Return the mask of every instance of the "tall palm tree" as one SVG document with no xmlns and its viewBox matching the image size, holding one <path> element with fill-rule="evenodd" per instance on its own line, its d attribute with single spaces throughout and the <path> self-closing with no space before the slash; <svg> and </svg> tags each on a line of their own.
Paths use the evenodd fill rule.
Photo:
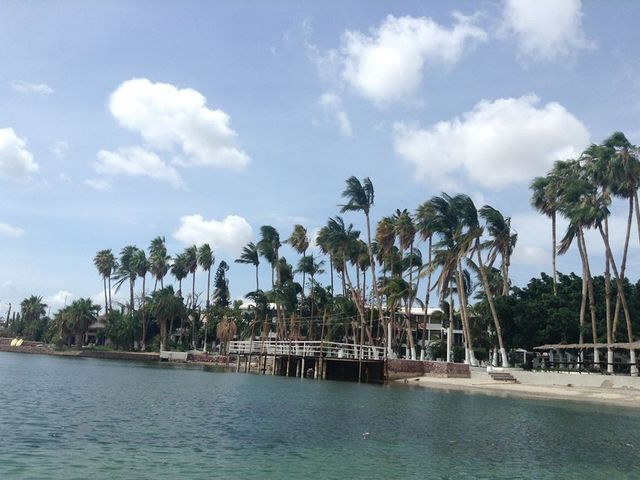
<svg viewBox="0 0 640 480">
<path fill-rule="evenodd" d="M 97 252 L 97 253 L 93 261 L 96 268 L 103 279 L 103 283 L 105 302 L 105 314 L 109 312 L 111 303 L 111 291 L 110 282 L 112 274 L 117 267 L 117 265 L 115 257 L 110 249 L 105 249 Z"/>
<path fill-rule="evenodd" d="M 300 224 L 296 224 L 290 236 L 285 242 L 288 243 L 293 247 L 296 252 L 306 258 L 306 252 L 309 246 L 309 240 L 306 228 Z M 303 279 L 302 283 L 303 291 L 303 297 L 304 293 L 305 278 L 306 274 L 303 270 Z"/>
<path fill-rule="evenodd" d="M 258 248 L 253 242 L 249 242 L 246 246 L 243 247 L 241 254 L 235 261 L 236 263 L 249 264 L 254 265 L 255 269 L 256 291 L 260 291 L 259 284 L 259 263 L 260 265 Z"/>
<path fill-rule="evenodd" d="M 329 231 L 327 226 L 323 226 L 319 230 L 315 240 L 316 244 L 324 256 L 325 255 L 329 256 L 330 278 L 330 284 L 332 295 L 334 292 L 334 264 L 331 249 L 329 243 Z"/>
<path fill-rule="evenodd" d="M 191 305 L 191 309 L 195 309 L 195 273 L 197 269 L 198 265 L 198 248 L 194 245 L 189 247 L 185 248 L 184 252 L 185 260 L 185 267 L 188 273 L 192 274 L 192 284 Z"/>
<path fill-rule="evenodd" d="M 551 219 L 552 225 L 552 250 L 553 290 L 554 296 L 557 295 L 557 268 L 556 264 L 557 258 L 557 241 L 556 237 L 557 233 L 557 194 L 554 188 L 553 179 L 550 174 L 545 177 L 535 177 L 530 186 L 533 192 L 531 202 L 532 206 L 537 210 Z"/>
<path fill-rule="evenodd" d="M 172 265 L 170 269 L 171 273 L 174 277 L 178 283 L 178 290 L 175 294 L 181 298 L 183 298 L 182 291 L 182 280 L 187 277 L 188 273 L 187 264 L 187 259 L 183 253 L 176 256 Z"/>
<path fill-rule="evenodd" d="M 501 270 L 503 283 L 501 295 L 506 296 L 509 294 L 510 285 L 509 278 L 509 272 L 512 254 L 517 242 L 518 235 L 512 231 L 510 217 L 504 217 L 500 211 L 488 205 L 484 205 L 480 210 L 479 215 L 485 221 L 486 229 L 490 236 L 490 241 L 486 244 L 489 249 L 489 268 L 493 267 L 494 262 L 499 254 L 501 258 Z"/>
<path fill-rule="evenodd" d="M 416 229 L 422 240 L 428 242 L 428 260 L 426 264 L 423 264 L 423 268 L 426 268 L 427 282 L 424 304 L 424 317 L 422 341 L 422 352 L 425 352 L 426 346 L 426 331 L 428 319 L 428 312 L 430 297 L 433 269 L 432 260 L 433 262 L 432 247 L 433 231 L 432 224 L 434 220 L 435 212 L 433 206 L 428 202 L 424 202 L 417 208 L 415 216 L 416 220 Z"/>
<path fill-rule="evenodd" d="M 580 311 L 580 322 L 579 343 L 582 344 L 584 334 L 583 330 L 586 305 L 588 300 L 591 319 L 593 343 L 598 342 L 597 329 L 597 317 L 593 282 L 584 231 L 594 227 L 609 214 L 605 204 L 609 202 L 603 196 L 599 195 L 596 188 L 588 177 L 588 172 L 579 161 L 572 160 L 564 162 L 566 170 L 572 173 L 564 177 L 563 186 L 558 204 L 559 210 L 569 223 L 567 231 L 561 242 L 559 253 L 565 254 L 575 237 L 582 264 L 583 272 L 583 280 L 582 299 Z M 599 351 L 594 345 L 594 362 L 599 364 Z"/>
<path fill-rule="evenodd" d="M 129 314 L 133 316 L 134 308 L 134 287 L 137 274 L 135 260 L 138 249 L 137 246 L 129 245 L 121 249 L 118 270 L 115 277 L 116 279 L 116 290 L 117 292 L 125 281 L 129 281 L 129 291 L 130 295 L 129 310 Z"/>
<path fill-rule="evenodd" d="M 150 267 L 150 263 L 146 257 L 144 250 L 137 250 L 134 254 L 134 256 L 132 260 L 134 269 L 135 269 L 137 277 L 142 279 L 141 306 L 143 308 L 146 296 L 146 275 L 148 272 Z"/>
<path fill-rule="evenodd" d="M 197 256 L 197 260 L 199 265 L 203 270 L 207 272 L 207 289 L 206 308 L 208 309 L 210 305 L 210 289 L 211 269 L 215 262 L 215 257 L 211 248 L 209 244 L 205 243 L 198 249 Z"/>
<path fill-rule="evenodd" d="M 163 280 L 169 271 L 171 257 L 168 255 L 165 243 L 165 237 L 159 236 L 152 240 L 149 249 L 150 271 L 155 279 L 154 286 L 154 291 L 156 291 L 159 282 L 162 289 L 164 287 Z"/>
<path fill-rule="evenodd" d="M 278 231 L 273 227 L 269 225 L 265 225 L 260 227 L 261 238 L 257 245 L 258 251 L 270 264 L 272 269 L 272 287 L 276 285 L 280 285 L 280 280 L 277 276 L 277 266 L 279 259 L 279 249 L 281 246 L 280 237 Z"/>
<path fill-rule="evenodd" d="M 367 232 L 367 245 L 370 262 L 372 279 L 372 285 L 377 306 L 379 318 L 381 319 L 383 314 L 381 300 L 378 288 L 375 260 L 373 255 L 371 233 L 370 210 L 374 203 L 374 187 L 369 177 L 364 178 L 362 182 L 355 176 L 351 176 L 346 181 L 346 186 L 341 196 L 347 200 L 346 204 L 341 205 L 341 213 L 349 211 L 361 211 L 365 216 Z M 372 307 L 370 323 L 373 323 L 373 313 L 374 309 Z"/>
<path fill-rule="evenodd" d="M 474 242 L 477 238 L 477 230 L 473 221 L 473 212 L 476 207 L 471 208 L 472 203 L 464 194 L 452 197 L 444 193 L 440 196 L 433 197 L 430 202 L 434 211 L 433 230 L 439 234 L 440 238 L 436 245 L 435 262 L 440 268 L 440 274 L 438 284 L 440 291 L 450 288 L 451 283 L 455 282 L 458 286 L 464 285 L 462 261 L 468 254 L 473 252 Z M 477 365 L 473 348 L 473 340 L 471 335 L 470 318 L 468 311 L 468 300 L 465 294 L 465 288 L 456 288 L 459 299 L 461 317 L 466 344 L 465 349 L 465 361 L 473 365 Z"/>
</svg>

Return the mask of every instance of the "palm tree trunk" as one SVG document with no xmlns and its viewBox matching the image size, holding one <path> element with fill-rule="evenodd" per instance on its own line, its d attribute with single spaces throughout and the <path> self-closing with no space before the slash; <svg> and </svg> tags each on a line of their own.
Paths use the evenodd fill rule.
<svg viewBox="0 0 640 480">
<path fill-rule="evenodd" d="M 129 280 L 130 286 L 130 316 L 132 316 L 134 311 L 134 283 L 131 279 Z"/>
<path fill-rule="evenodd" d="M 593 281 L 591 274 L 588 254 L 583 231 L 581 229 L 579 239 L 577 240 L 582 242 L 582 249 L 584 253 L 585 260 L 586 276 L 589 300 L 589 305 L 592 328 L 592 337 L 594 345 L 598 340 L 597 329 L 597 319 Z M 599 355 L 599 350 L 594 346 L 594 364 L 597 364 L 598 369 L 600 360 Z"/>
<path fill-rule="evenodd" d="M 463 279 L 461 262 L 458 257 L 456 271 L 458 280 L 457 285 L 458 294 L 460 302 L 462 322 L 463 322 L 463 328 L 465 332 L 466 342 L 466 360 L 473 366 L 477 366 L 477 361 L 473 350 L 467 306 L 467 301 Z"/>
<path fill-rule="evenodd" d="M 557 233 L 557 225 L 556 212 L 554 211 L 551 216 L 552 222 L 552 258 L 553 280 L 553 292 L 554 296 L 557 296 L 557 247 L 556 249 L 557 239 L 556 237 Z"/>
<path fill-rule="evenodd" d="M 371 242 L 371 230 L 369 213 L 365 212 L 366 223 L 367 231 L 367 245 L 370 264 L 372 272 L 372 285 L 378 313 L 379 322 L 381 322 L 383 317 L 382 304 L 380 295 L 378 290 L 375 260 L 373 256 Z M 372 307 L 370 315 L 370 323 L 373 323 L 374 314 L 374 310 Z M 391 338 L 388 338 L 389 343 L 390 342 Z"/>
<path fill-rule="evenodd" d="M 255 271 L 256 287 L 256 291 L 260 290 L 259 289 L 259 274 L 258 265 L 255 265 Z"/>
<path fill-rule="evenodd" d="M 502 358 L 502 367 L 509 367 L 509 364 L 505 347 L 503 342 L 502 331 L 494 301 L 493 293 L 491 291 L 489 283 L 483 263 L 481 255 L 479 239 L 476 239 L 476 249 L 478 261 L 478 265 L 482 282 L 495 326 L 499 344 L 500 354 Z"/>
<path fill-rule="evenodd" d="M 630 238 L 632 220 L 633 218 L 633 197 L 629 197 L 629 203 L 628 214 L 624 246 L 623 249 L 623 255 L 620 270 L 620 274 L 623 279 L 625 278 L 628 250 Z M 620 306 L 620 300 L 617 296 L 612 329 L 612 341 L 615 341 L 616 333 L 618 325 Z M 608 224 L 608 218 L 605 216 L 605 233 L 607 237 L 609 237 Z M 640 230 L 640 223 L 639 228 Z"/>
<path fill-rule="evenodd" d="M 586 307 L 588 293 L 587 282 L 587 270 L 585 264 L 585 254 L 582 245 L 580 232 L 582 231 L 579 227 L 576 236 L 582 267 L 582 282 L 581 301 L 579 315 L 579 345 L 584 344 L 584 334 L 583 332 L 585 319 Z M 580 351 L 580 362 L 583 362 L 583 351 L 581 346 Z"/>
<path fill-rule="evenodd" d="M 614 342 L 614 330 L 612 325 L 611 308 L 611 298 L 612 294 L 611 285 L 610 259 L 608 253 L 604 255 L 606 256 L 605 266 L 605 312 L 607 336 L 607 343 L 610 344 Z M 611 374 L 613 373 L 614 352 L 612 347 L 607 347 L 607 372 Z M 608 218 L 605 216 L 605 232 L 608 236 Z M 617 296 L 616 301 L 616 312 L 619 312 L 619 299 Z"/>
<path fill-rule="evenodd" d="M 112 306 L 111 287 L 111 276 L 109 276 L 108 281 L 108 285 L 109 303 L 109 311 L 112 311 Z"/>
<path fill-rule="evenodd" d="M 211 268 L 210 266 L 207 270 L 207 291 L 206 308 L 208 309 L 210 305 L 210 282 L 211 272 Z"/>
<path fill-rule="evenodd" d="M 107 288 L 107 280 L 106 276 L 103 276 L 103 282 L 105 302 L 105 315 L 107 315 L 109 310 L 108 307 Z"/>
<path fill-rule="evenodd" d="M 191 307 L 192 311 L 195 307 L 195 269 L 192 273 L 192 290 Z"/>
<path fill-rule="evenodd" d="M 626 321 L 628 342 L 633 342 L 633 333 L 630 313 L 624 289 L 624 279 L 620 276 L 614 259 L 611 250 L 609 240 L 604 231 L 601 224 L 598 228 L 605 244 L 607 254 L 609 255 L 616 282 Z M 635 349 L 629 348 L 630 360 L 630 365 L 631 375 L 638 376 L 638 369 L 636 363 Z"/>
<path fill-rule="evenodd" d="M 331 290 L 332 296 L 334 293 L 334 278 L 333 259 L 331 251 L 330 253 L 329 251 L 330 269 L 330 278 Z"/>
<path fill-rule="evenodd" d="M 426 336 L 428 316 L 428 311 L 430 298 L 432 275 L 431 263 L 432 261 L 432 236 L 429 236 L 428 241 L 428 269 L 427 286 L 425 295 L 424 312 L 425 310 L 423 328 L 422 349 L 424 353 L 426 350 Z M 426 360 L 426 354 L 425 357 Z"/>
</svg>

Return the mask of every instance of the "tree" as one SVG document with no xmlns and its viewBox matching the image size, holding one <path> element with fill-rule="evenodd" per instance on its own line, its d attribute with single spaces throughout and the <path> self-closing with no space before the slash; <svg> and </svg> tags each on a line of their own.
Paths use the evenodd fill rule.
<svg viewBox="0 0 640 480">
<path fill-rule="evenodd" d="M 120 253 L 120 257 L 118 269 L 116 276 L 116 293 L 125 281 L 129 282 L 130 297 L 129 310 L 129 314 L 133 316 L 134 306 L 134 287 L 137 274 L 135 260 L 138 248 L 132 245 L 128 245 L 123 248 Z"/>
<path fill-rule="evenodd" d="M 191 309 L 195 309 L 195 273 L 197 269 L 198 263 L 198 252 L 197 247 L 195 245 L 185 248 L 183 255 L 184 255 L 185 267 L 188 273 L 192 274 L 192 284 L 191 305 Z"/>
<path fill-rule="evenodd" d="M 226 277 L 226 273 L 229 269 L 229 267 L 225 261 L 221 261 L 216 272 L 214 282 L 214 305 L 219 308 L 228 308 L 231 304 L 230 294 L 228 285 L 228 281 Z"/>
<path fill-rule="evenodd" d="M 100 310 L 100 306 L 94 304 L 90 298 L 80 298 L 64 309 L 64 316 L 65 328 L 68 332 L 72 332 L 75 336 L 75 342 L 77 347 L 83 346 L 84 341 L 84 337 L 90 325 L 96 321 L 96 316 Z"/>
<path fill-rule="evenodd" d="M 150 271 L 155 278 L 154 287 L 154 291 L 156 291 L 159 282 L 162 289 L 163 287 L 163 279 L 169 271 L 171 258 L 167 253 L 164 237 L 158 236 L 152 240 L 149 249 Z"/>
<path fill-rule="evenodd" d="M 172 274 L 178 283 L 178 291 L 175 293 L 182 298 L 182 280 L 187 277 L 188 273 L 187 264 L 187 259 L 183 253 L 176 256 L 172 265 L 170 269 Z"/>
<path fill-rule="evenodd" d="M 268 225 L 260 226 L 261 238 L 257 245 L 258 251 L 272 267 L 272 287 L 280 282 L 279 278 L 273 276 L 277 274 L 277 265 L 279 258 L 279 249 L 281 245 L 279 234 L 275 228 Z"/>
<path fill-rule="evenodd" d="M 511 230 L 511 221 L 510 217 L 505 217 L 496 209 L 486 204 L 480 209 L 479 214 L 484 221 L 486 226 L 486 230 L 490 236 L 490 240 L 485 245 L 489 250 L 489 268 L 493 267 L 493 265 L 498 255 L 501 257 L 501 271 L 503 283 L 501 295 L 505 296 L 509 294 L 510 285 L 509 278 L 509 272 L 511 261 L 511 257 L 517 241 L 518 235 Z"/>
<path fill-rule="evenodd" d="M 23 300 L 20 305 L 21 309 L 20 316 L 19 328 L 14 327 L 13 329 L 16 335 L 22 335 L 36 341 L 46 328 L 46 323 L 45 318 L 47 305 L 43 301 L 41 296 L 32 295 Z"/>
<path fill-rule="evenodd" d="M 198 263 L 203 270 L 207 272 L 207 291 L 206 308 L 208 309 L 210 305 L 210 289 L 211 269 L 215 261 L 215 257 L 209 244 L 205 242 L 198 250 L 198 258 L 197 256 Z"/>
<path fill-rule="evenodd" d="M 249 264 L 254 265 L 255 269 L 256 291 L 260 290 L 259 285 L 259 251 L 257 246 L 253 242 L 249 242 L 246 246 L 244 246 L 242 251 L 240 257 L 235 260 L 236 263 Z"/>
<path fill-rule="evenodd" d="M 290 236 L 285 242 L 288 243 L 293 247 L 296 252 L 306 258 L 306 251 L 309 246 L 309 241 L 306 228 L 300 224 L 296 224 Z M 305 277 L 306 273 L 303 270 L 303 280 L 302 284 L 303 288 L 303 297 L 304 293 Z"/>
<path fill-rule="evenodd" d="M 557 254 L 556 225 L 557 217 L 557 193 L 554 187 L 552 176 L 548 175 L 545 177 L 535 177 L 530 186 L 533 192 L 531 202 L 533 207 L 551 219 L 552 223 L 552 261 L 554 294 L 557 294 L 556 284 L 557 282 L 557 268 L 556 264 Z"/>
<path fill-rule="evenodd" d="M 97 252 L 97 253 L 93 261 L 96 268 L 103 279 L 104 294 L 105 300 L 105 314 L 109 312 L 111 308 L 111 286 L 110 282 L 112 273 L 117 267 L 117 265 L 115 257 L 110 249 L 105 249 Z M 107 287 L 107 282 L 108 284 L 108 290 Z"/>
<path fill-rule="evenodd" d="M 184 305 L 180 296 L 174 292 L 172 285 L 155 291 L 151 296 L 150 300 L 151 310 L 156 319 L 160 328 L 160 350 L 166 350 L 167 339 L 171 332 L 167 332 L 167 325 L 177 318 L 182 319 L 185 313 Z"/>
<path fill-rule="evenodd" d="M 367 245 L 370 262 L 372 277 L 372 284 L 378 310 L 379 318 L 382 318 L 382 307 L 380 295 L 378 291 L 378 285 L 375 262 L 373 255 L 371 235 L 370 214 L 370 210 L 374 203 L 374 188 L 371 181 L 367 176 L 362 182 L 354 176 L 350 176 L 346 181 L 346 186 L 341 196 L 347 200 L 346 204 L 341 205 L 341 214 L 350 211 L 361 211 L 365 216 L 367 232 Z M 370 324 L 373 324 L 373 307 L 371 310 Z M 388 337 L 388 351 L 390 347 L 390 340 Z"/>
</svg>

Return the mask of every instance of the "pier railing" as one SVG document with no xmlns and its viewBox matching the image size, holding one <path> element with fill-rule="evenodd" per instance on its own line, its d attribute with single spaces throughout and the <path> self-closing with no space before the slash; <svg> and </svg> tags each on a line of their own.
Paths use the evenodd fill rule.
<svg viewBox="0 0 640 480">
<path fill-rule="evenodd" d="M 365 345 L 356 345 L 347 343 L 312 341 L 290 341 L 282 340 L 276 341 L 272 340 L 268 341 L 250 341 L 233 341 L 229 342 L 229 353 L 240 355 L 274 355 L 279 356 L 288 355 L 306 357 L 318 357 L 342 359 L 367 360 L 384 360 L 384 347 Z"/>
</svg>

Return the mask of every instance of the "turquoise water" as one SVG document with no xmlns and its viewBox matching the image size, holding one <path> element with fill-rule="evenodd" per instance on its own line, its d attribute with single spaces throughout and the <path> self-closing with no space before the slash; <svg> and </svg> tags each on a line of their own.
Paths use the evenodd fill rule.
<svg viewBox="0 0 640 480">
<path fill-rule="evenodd" d="M 192 367 L 0 353 L 0 479 L 178 479 L 247 478 L 298 479 L 302 478 L 339 479 L 431 478 L 436 479 L 636 479 L 640 478 L 640 411 L 599 406 L 512 399 L 461 393 L 277 377 L 215 372 Z"/>
</svg>

